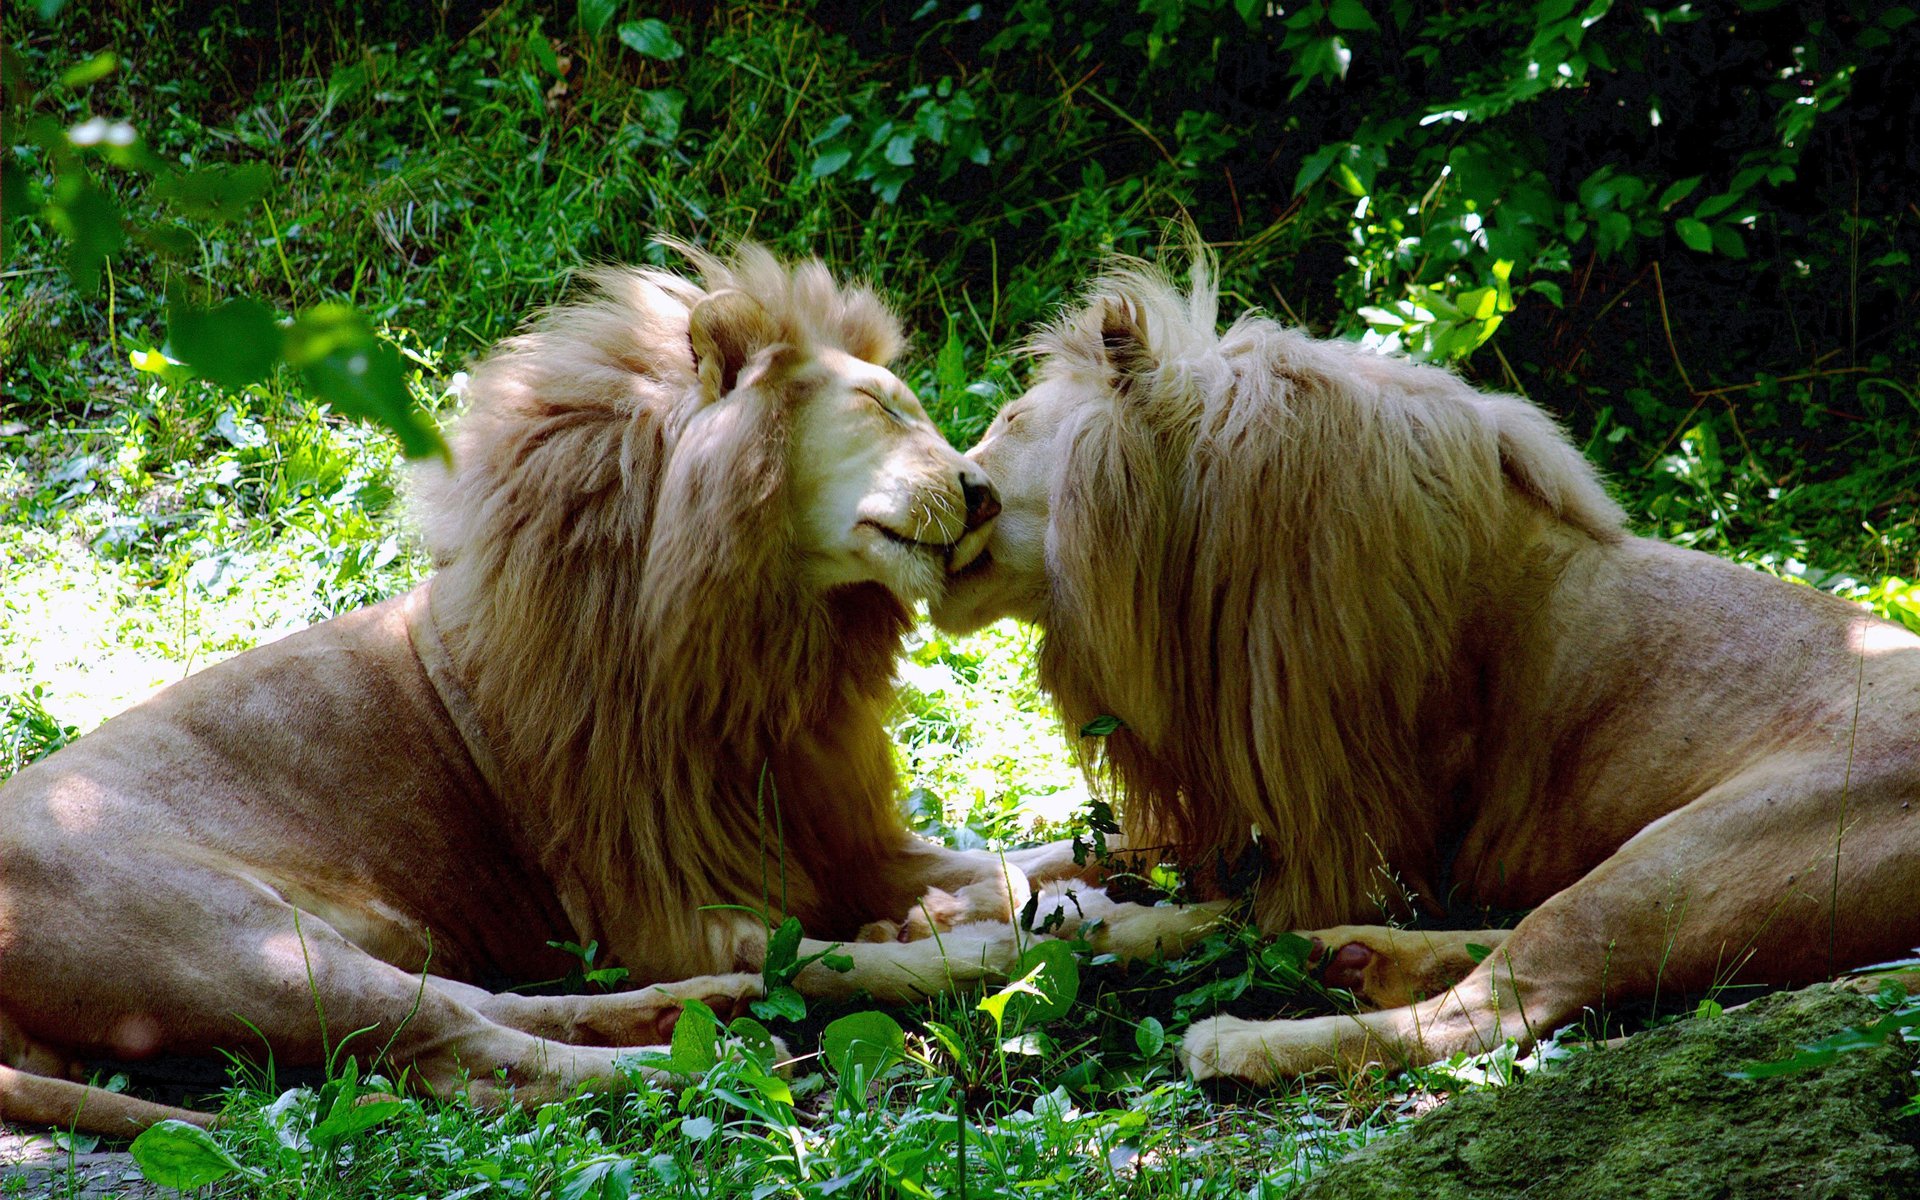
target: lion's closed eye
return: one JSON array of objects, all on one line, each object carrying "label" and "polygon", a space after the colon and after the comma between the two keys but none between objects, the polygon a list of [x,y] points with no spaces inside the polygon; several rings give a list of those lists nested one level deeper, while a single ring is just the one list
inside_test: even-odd
[{"label": "lion's closed eye", "polygon": [[889,417],[896,422],[904,425],[909,423],[905,415],[882,393],[874,389],[862,387],[855,390],[861,395],[869,399]]}]

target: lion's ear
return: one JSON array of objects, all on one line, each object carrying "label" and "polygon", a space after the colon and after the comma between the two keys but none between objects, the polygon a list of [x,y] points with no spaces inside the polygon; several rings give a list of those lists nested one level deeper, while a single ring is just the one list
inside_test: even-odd
[{"label": "lion's ear", "polygon": [[689,315],[689,338],[698,375],[709,400],[718,399],[733,390],[745,365],[756,352],[777,340],[778,330],[765,308],[755,298],[736,290],[724,290],[708,296],[695,305]]},{"label": "lion's ear", "polygon": [[1117,375],[1117,390],[1125,394],[1138,378],[1152,371],[1157,363],[1149,343],[1143,315],[1131,303],[1115,298],[1108,298],[1101,306],[1101,340],[1106,359]]}]

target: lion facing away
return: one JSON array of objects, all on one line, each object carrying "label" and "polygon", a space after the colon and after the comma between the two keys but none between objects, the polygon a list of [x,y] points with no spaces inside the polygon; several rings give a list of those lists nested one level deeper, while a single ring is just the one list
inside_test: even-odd
[{"label": "lion facing away", "polygon": [[[1203,259],[1188,290],[1143,264],[1122,264],[1094,285],[1088,304],[1037,337],[1034,386],[1004,408],[970,456],[996,479],[1004,508],[992,530],[961,556],[934,619],[957,631],[1012,613],[1044,628],[1039,670],[1070,730],[1103,714],[1125,722],[1086,765],[1119,796],[1129,843],[1170,852],[1203,888],[1227,865],[1258,861],[1255,918],[1268,931],[1304,929],[1322,946],[1325,977],[1379,1012],[1295,1021],[1203,1020],[1184,1039],[1190,1070],[1256,1080],[1366,1062],[1419,1063],[1543,1036],[1592,1005],[1733,982],[1793,983],[1899,954],[1920,942],[1920,639],[1852,604],[1695,552],[1631,535],[1592,469],[1546,414],[1524,399],[1478,392],[1445,371],[1310,337],[1253,314],[1218,333],[1216,290]],[[1513,931],[1425,934],[1359,925],[1401,908],[1441,909],[1449,902],[1532,911]],[[1072,865],[1024,860],[1035,881]],[[1471,943],[1498,947],[1476,967]]]},{"label": "lion facing away", "polygon": [[[69,1083],[81,1060],[268,1049],[281,1064],[319,1063],[328,1039],[356,1030],[441,1095],[470,1073],[477,1099],[540,1101],[588,1084],[619,1086],[616,1056],[666,1039],[685,995],[730,1011],[757,993],[766,926],[725,904],[799,917],[810,934],[851,939],[865,922],[906,913],[925,892],[970,894],[1005,918],[1027,893],[990,855],[954,853],[917,840],[901,824],[884,712],[910,604],[940,585],[951,544],[990,523],[998,504],[983,474],[946,445],[910,391],[885,367],[901,343],[895,320],[869,291],[838,287],[817,261],[789,266],[751,245],[727,261],[684,246],[703,283],[655,270],[601,269],[582,298],[551,311],[475,367],[450,469],[422,486],[421,513],[437,572],[414,593],[327,622],[198,673],[9,780],[0,800],[0,1117],[123,1132],[182,1112]],[[1011,939],[984,935],[943,963],[934,946],[849,946],[851,973],[809,967],[802,990],[910,998],[1012,959]],[[564,975],[557,939],[598,943],[644,990],[594,997],[531,997],[486,989]]]}]

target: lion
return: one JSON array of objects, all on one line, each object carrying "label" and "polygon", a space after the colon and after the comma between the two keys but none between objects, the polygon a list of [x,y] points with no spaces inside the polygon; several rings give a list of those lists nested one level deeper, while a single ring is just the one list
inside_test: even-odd
[{"label": "lion", "polygon": [[[932,617],[955,632],[1010,614],[1042,627],[1039,672],[1069,730],[1106,715],[1122,724],[1084,759],[1097,785],[1116,793],[1131,846],[1168,849],[1202,891],[1243,864],[1258,864],[1251,909],[1260,928],[1312,937],[1326,982],[1351,990],[1365,1012],[1297,1020],[1203,1019],[1185,1034],[1182,1056],[1192,1075],[1258,1082],[1373,1063],[1411,1066],[1543,1037],[1593,1006],[1744,982],[1787,986],[1907,952],[1920,938],[1920,638],[1854,604],[1697,552],[1631,534],[1596,472],[1548,415],[1526,399],[1475,390],[1448,371],[1309,336],[1252,313],[1218,333],[1214,272],[1202,253],[1187,288],[1145,263],[1122,261],[1095,283],[1085,304],[1036,337],[1033,386],[1004,407],[969,456],[997,482],[1003,509],[991,528],[968,540]],[[1513,930],[1424,933],[1382,925],[1406,910],[1532,910]],[[1032,882],[1074,871],[1059,850],[1052,867],[1025,860]]]},{"label": "lion", "polygon": [[[619,1057],[665,1041],[687,996],[729,1015],[760,993],[768,921],[794,915],[816,937],[842,940],[933,895],[1009,919],[1027,884],[990,854],[953,852],[918,839],[903,826],[885,717],[910,606],[940,587],[953,544],[991,523],[999,503],[985,475],[946,444],[914,395],[886,366],[902,345],[897,321],[871,291],[838,285],[817,260],[788,266],[751,244],[726,259],[682,245],[702,283],[654,269],[599,268],[583,296],[553,309],[474,367],[449,469],[427,472],[417,507],[435,569],[423,587],[201,670],[20,773],[0,789],[0,1117],[126,1134],[164,1118],[208,1118],[73,1083],[83,1061],[266,1050],[281,1064],[318,1064],[350,1034],[442,1097],[465,1084],[480,1104],[537,1103],[586,1087],[623,1087]],[[1018,950],[1003,929],[956,942],[844,946],[852,971],[814,963],[797,980],[803,993],[905,1000],[1004,970]],[[556,940],[598,944],[639,990],[581,997],[527,996],[498,989],[565,974]]]}]

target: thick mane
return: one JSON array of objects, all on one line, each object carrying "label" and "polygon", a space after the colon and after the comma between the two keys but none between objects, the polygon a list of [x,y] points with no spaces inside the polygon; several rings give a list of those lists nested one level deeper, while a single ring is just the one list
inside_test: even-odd
[{"label": "thick mane", "polygon": [[[1202,258],[1186,291],[1146,264],[1124,263],[1097,281],[1086,304],[1035,339],[1041,378],[1069,378],[1079,399],[1061,430],[1069,445],[1053,477],[1048,559],[1052,588],[1040,669],[1070,727],[1108,712],[1127,722],[1087,764],[1118,790],[1132,843],[1172,847],[1203,888],[1214,882],[1217,862],[1239,863],[1255,829],[1265,867],[1259,914],[1267,927],[1318,926],[1363,918],[1404,887],[1423,892],[1441,807],[1420,767],[1423,705],[1455,683],[1479,574],[1516,522],[1549,519],[1600,541],[1621,538],[1622,516],[1590,468],[1548,416],[1522,400],[1478,392],[1444,370],[1376,355],[1350,343],[1318,340],[1253,314],[1219,335],[1211,270]],[[1385,878],[1388,862],[1412,877]]]},{"label": "thick mane", "polygon": [[[468,407],[453,434],[454,467],[419,480],[415,504],[437,567],[432,607],[504,775],[505,803],[563,885],[563,900],[583,932],[633,931],[623,944],[660,946],[659,960],[631,964],[637,981],[729,968],[727,946],[701,944],[712,924],[696,905],[773,903],[805,912],[811,929],[861,905],[857,881],[815,890],[816,871],[879,849],[850,842],[899,832],[883,717],[907,612],[879,587],[822,593],[803,584],[794,555],[787,490],[790,413],[780,397],[759,389],[708,400],[690,347],[689,312],[710,294],[736,289],[759,301],[784,343],[803,353],[829,345],[884,365],[902,344],[896,320],[868,290],[839,288],[818,261],[788,267],[751,245],[729,260],[680,246],[702,275],[704,287],[663,271],[610,267],[589,272],[582,296],[550,310],[472,369]],[[785,833],[786,861],[773,845],[776,822]],[[822,765],[837,772],[825,788],[816,776]]]}]

